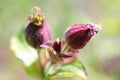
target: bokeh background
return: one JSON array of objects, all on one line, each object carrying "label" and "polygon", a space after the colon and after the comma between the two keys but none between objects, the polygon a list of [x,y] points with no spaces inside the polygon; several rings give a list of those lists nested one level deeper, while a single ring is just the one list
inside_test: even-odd
[{"label": "bokeh background", "polygon": [[102,29],[95,37],[91,38],[93,39],[80,51],[79,58],[82,61],[86,68],[88,73],[89,80],[120,80],[120,8],[119,10],[120,4],[120,0],[0,0],[0,80],[35,80],[31,77],[27,75],[23,67],[19,61],[12,52],[9,47],[10,45],[10,39],[13,34],[21,27],[26,27],[22,25],[28,24],[27,23],[27,17],[30,13],[30,9],[34,6],[39,6],[44,13],[46,17],[47,21],[51,27],[53,35],[52,34],[52,39],[59,37],[64,40],[64,33],[68,26],[72,24],[79,23],[86,23],[91,22],[95,23],[100,24],[102,25]]}]

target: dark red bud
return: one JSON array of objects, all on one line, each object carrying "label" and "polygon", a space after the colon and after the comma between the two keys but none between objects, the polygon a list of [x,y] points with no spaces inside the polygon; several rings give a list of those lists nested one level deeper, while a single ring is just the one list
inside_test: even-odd
[{"label": "dark red bud", "polygon": [[68,47],[65,41],[61,41],[58,37],[54,42],[50,42],[50,41],[45,43],[39,46],[42,48],[44,48],[48,49],[48,52],[52,62],[55,63],[61,62],[66,63],[70,62],[76,58],[76,57],[79,52],[79,51]]},{"label": "dark red bud", "polygon": [[96,26],[92,24],[76,24],[71,26],[70,27],[66,32],[65,35],[66,41],[71,48],[75,49],[79,49],[83,48],[86,44],[91,38],[91,37],[97,33],[99,31],[95,28]]},{"label": "dark red bud", "polygon": [[41,47],[40,46],[40,45],[50,40],[51,38],[51,36],[50,29],[43,16],[42,14],[41,16],[39,11],[35,13],[37,14],[34,16],[35,15],[30,16],[29,20],[30,18],[30,22],[27,26],[25,30],[25,36],[26,40],[28,43],[30,45],[35,48]]}]

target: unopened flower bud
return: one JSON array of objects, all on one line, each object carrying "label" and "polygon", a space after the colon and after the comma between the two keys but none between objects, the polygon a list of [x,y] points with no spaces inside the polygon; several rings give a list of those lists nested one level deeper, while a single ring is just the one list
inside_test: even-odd
[{"label": "unopened flower bud", "polygon": [[91,37],[97,33],[98,31],[95,25],[93,24],[77,24],[70,26],[70,28],[66,31],[65,35],[66,41],[69,46],[74,49],[79,49],[83,48],[86,44],[91,38]]},{"label": "unopened flower bud", "polygon": [[35,48],[37,48],[42,44],[45,42],[49,41],[51,38],[50,28],[49,28],[48,24],[47,24],[45,19],[42,13],[40,12],[38,7],[35,7],[36,13],[35,15],[31,15],[29,18],[30,21],[25,30],[25,36],[26,40],[28,43],[30,45]]}]

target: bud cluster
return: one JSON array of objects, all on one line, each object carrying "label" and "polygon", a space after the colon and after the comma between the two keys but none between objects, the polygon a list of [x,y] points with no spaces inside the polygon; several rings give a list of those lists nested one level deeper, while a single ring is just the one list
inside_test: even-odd
[{"label": "bud cluster", "polygon": [[69,29],[66,30],[65,35],[65,39],[64,41],[59,39],[58,37],[55,41],[51,41],[51,32],[49,27],[47,23],[46,22],[45,18],[43,14],[38,7],[35,7],[36,13],[29,16],[29,21],[30,21],[27,26],[25,30],[25,37],[28,44],[35,48],[43,48],[47,49],[50,58],[53,63],[60,62],[65,62],[63,63],[69,62],[76,58],[77,54],[79,53],[79,49],[82,49],[94,35],[98,33],[98,31],[97,26],[91,23],[85,24],[75,24],[70,26]]}]

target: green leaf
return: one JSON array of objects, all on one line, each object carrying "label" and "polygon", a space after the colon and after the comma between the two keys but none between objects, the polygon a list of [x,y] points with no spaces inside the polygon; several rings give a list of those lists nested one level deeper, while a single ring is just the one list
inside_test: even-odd
[{"label": "green leaf", "polygon": [[77,59],[75,59],[75,60],[69,63],[63,64],[53,64],[49,63],[46,65],[45,72],[46,76],[47,76],[45,80],[87,80],[87,77],[85,69],[82,63]]},{"label": "green leaf", "polygon": [[40,79],[40,67],[38,61],[39,63],[38,58],[37,50],[36,50],[27,44],[24,36],[24,29],[19,29],[21,30],[18,30],[16,34],[11,38],[11,43],[10,47],[13,51],[16,57],[22,62],[25,67],[27,73],[32,76],[38,78],[39,77]]},{"label": "green leaf", "polygon": [[41,80],[42,78],[43,73],[41,73],[41,69],[39,63],[39,61],[34,62],[31,66],[27,67],[25,67],[25,69],[27,73],[28,74],[33,77],[37,79],[35,80]]},{"label": "green leaf", "polygon": [[32,65],[32,63],[34,63],[37,59],[38,58],[37,51],[28,45],[25,40],[24,34],[24,30],[22,29],[23,30],[18,31],[15,36],[14,35],[11,39],[11,43],[10,47],[14,52],[16,57],[22,61],[27,68],[29,66]]}]

